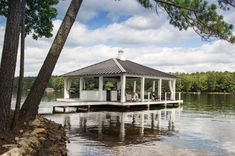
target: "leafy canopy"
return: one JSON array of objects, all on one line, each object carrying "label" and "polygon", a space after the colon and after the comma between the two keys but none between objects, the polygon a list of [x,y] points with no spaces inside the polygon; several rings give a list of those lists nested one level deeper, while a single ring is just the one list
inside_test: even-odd
[{"label": "leafy canopy", "polygon": [[[36,39],[43,37],[48,37],[46,38],[52,37],[53,23],[53,21],[52,21],[57,15],[57,11],[55,7],[55,5],[60,1],[58,0],[27,0],[26,7],[25,23],[25,27],[26,33],[27,35],[31,33],[33,38]],[[9,0],[0,0],[0,15],[7,17],[8,13],[8,6]]]},{"label": "leafy canopy", "polygon": [[[191,27],[192,27],[195,32],[201,36],[203,40],[216,39],[214,38],[226,40],[232,43],[235,43],[235,37],[233,34],[233,25],[229,24],[224,21],[222,16],[217,13],[217,6],[214,4],[208,4],[208,2],[204,0],[137,0],[143,7],[147,8],[151,8],[156,7],[156,9],[160,8],[166,12],[169,17],[169,22],[180,30],[186,30]],[[218,0],[219,6],[223,9],[227,9],[231,6],[235,5],[235,0]]]}]

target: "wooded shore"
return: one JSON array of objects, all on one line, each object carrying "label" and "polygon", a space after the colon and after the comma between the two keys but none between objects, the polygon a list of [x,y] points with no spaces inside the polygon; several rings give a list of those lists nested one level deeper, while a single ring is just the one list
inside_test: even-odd
[{"label": "wooded shore", "polygon": [[[177,80],[176,87],[176,91],[179,92],[200,92],[221,93],[235,93],[235,72],[217,72],[212,71],[208,72],[186,73],[170,73],[176,75],[179,79]],[[52,76],[47,86],[47,87],[52,88],[58,91],[62,91],[64,86],[64,82],[63,77],[57,76]],[[31,87],[35,79],[35,77],[25,77],[24,80],[24,90],[29,90]],[[98,89],[98,81],[94,81],[88,80],[87,83],[88,83],[87,87],[89,87],[86,89],[93,89],[97,87]],[[79,90],[79,79],[73,79],[71,88],[73,88]],[[169,91],[168,83],[164,81],[162,83],[162,88],[163,92],[168,91]],[[146,89],[151,88],[152,84],[151,80],[146,80]],[[126,89],[130,91],[132,91],[132,82],[127,82]],[[114,85],[113,82],[106,82],[105,85],[106,88],[112,87]],[[17,82],[16,84],[18,78],[15,78],[14,89],[16,90],[17,86]]]}]

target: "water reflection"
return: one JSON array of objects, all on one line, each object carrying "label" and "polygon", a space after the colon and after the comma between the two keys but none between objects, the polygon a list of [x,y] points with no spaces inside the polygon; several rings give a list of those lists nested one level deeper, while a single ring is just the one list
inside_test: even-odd
[{"label": "water reflection", "polygon": [[[182,95],[184,102],[184,109],[180,108],[170,108],[164,109],[154,108],[154,110],[135,110],[127,112],[114,110],[101,110],[94,112],[67,114],[61,114],[47,115],[46,117],[64,125],[67,131],[66,133],[70,140],[67,146],[70,155],[74,156],[79,155],[116,155],[151,156],[160,155],[164,156],[181,155],[193,156],[198,155],[211,155],[215,156],[228,155],[235,155],[235,135],[234,131],[235,127],[235,95],[209,95],[205,94],[197,95],[192,95]],[[41,108],[50,104],[48,101],[47,105],[41,105]]]},{"label": "water reflection", "polygon": [[[69,130],[68,135],[75,139],[74,136],[77,136],[94,141],[98,141],[107,146],[116,146],[142,143],[161,139],[160,135],[161,136],[165,135],[170,136],[178,132],[175,129],[176,116],[180,116],[180,111],[182,111],[182,107],[180,108],[169,108],[154,110],[135,111],[129,112],[115,112],[105,111],[99,112],[79,113],[79,119],[75,116],[71,115],[65,115],[63,123],[65,127]],[[80,124],[76,124],[71,123],[71,121],[79,123]]]}]

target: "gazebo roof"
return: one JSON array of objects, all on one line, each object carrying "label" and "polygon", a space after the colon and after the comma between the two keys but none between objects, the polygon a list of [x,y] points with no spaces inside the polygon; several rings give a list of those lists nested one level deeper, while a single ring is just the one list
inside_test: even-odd
[{"label": "gazebo roof", "polygon": [[176,76],[168,74],[158,70],[133,62],[129,60],[122,60],[114,58],[113,59],[109,59],[92,65],[86,67],[70,72],[63,75],[61,76],[68,77],[77,77],[94,76],[111,75],[109,76],[115,75],[126,74],[136,76],[134,75],[143,76],[157,77],[172,78],[176,78]]}]

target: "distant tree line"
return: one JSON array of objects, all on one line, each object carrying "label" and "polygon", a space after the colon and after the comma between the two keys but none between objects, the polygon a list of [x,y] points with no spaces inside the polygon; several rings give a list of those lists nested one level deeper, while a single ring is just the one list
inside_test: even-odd
[{"label": "distant tree line", "polygon": [[[179,78],[177,81],[176,86],[176,90],[179,92],[226,92],[235,93],[235,72],[219,72],[209,71],[211,72],[207,72],[185,73],[173,73]],[[64,86],[64,81],[62,77],[56,76],[52,76],[49,81],[47,87],[52,88],[53,88],[57,91],[62,91]],[[29,90],[31,87],[35,79],[35,77],[25,77],[24,80],[24,90]],[[87,81],[87,89],[92,89],[98,86],[98,81]],[[72,83],[71,87],[77,89],[75,90],[79,90],[79,79],[74,79]],[[146,80],[145,89],[147,90],[151,90],[152,84],[151,80]],[[163,81],[162,87],[163,91],[169,91],[167,81]],[[127,81],[127,91],[131,91],[133,86],[131,81]],[[115,86],[112,81],[106,83],[105,87],[108,88],[114,86]],[[14,89],[15,91],[17,88],[17,84],[18,78],[19,77],[15,78]],[[139,87],[137,85],[137,91]],[[136,83],[139,84],[139,82]]]},{"label": "distant tree line", "polygon": [[235,72],[226,72],[228,71],[222,72],[217,72],[211,71],[209,72],[198,72],[189,74],[185,73],[175,73],[176,76],[180,78],[177,82],[177,91],[184,92],[226,92],[235,93]]}]

